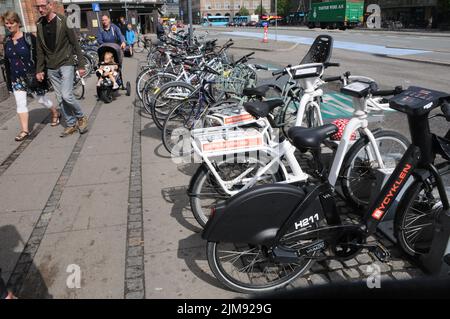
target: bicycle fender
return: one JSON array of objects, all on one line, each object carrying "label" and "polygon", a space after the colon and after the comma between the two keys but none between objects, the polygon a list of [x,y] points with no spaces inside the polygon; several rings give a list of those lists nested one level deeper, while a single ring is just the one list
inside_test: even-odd
[{"label": "bicycle fender", "polygon": [[255,187],[237,194],[226,201],[218,205],[206,225],[202,235],[203,239],[214,242],[225,242],[255,244],[270,244],[276,237],[278,231],[303,200],[305,196],[305,192],[301,188],[286,184],[269,184]]}]

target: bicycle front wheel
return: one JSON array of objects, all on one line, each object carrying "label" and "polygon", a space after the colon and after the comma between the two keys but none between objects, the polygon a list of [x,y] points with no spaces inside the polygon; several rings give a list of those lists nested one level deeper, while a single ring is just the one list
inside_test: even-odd
[{"label": "bicycle front wheel", "polygon": [[143,52],[145,44],[142,40],[140,40],[136,42],[133,48],[133,49],[136,53],[140,53]]},{"label": "bicycle front wheel", "polygon": [[79,79],[75,81],[73,88],[73,93],[76,99],[80,100],[83,99],[85,92],[85,87],[80,79]]},{"label": "bicycle front wheel", "polygon": [[[362,209],[366,208],[369,203],[372,190],[370,186],[376,181],[375,171],[380,168],[375,156],[374,148],[367,138],[360,138],[349,150],[344,160],[340,178],[343,193],[349,203],[357,208]],[[374,133],[375,140],[384,164],[386,169],[395,168],[410,144],[407,138],[399,133],[392,131],[383,130]]]},{"label": "bicycle front wheel", "polygon": [[142,92],[142,99],[144,106],[145,110],[151,115],[151,106],[154,101],[154,97],[160,90],[162,86],[168,83],[175,81],[177,77],[173,74],[169,73],[157,73],[149,78],[146,82],[144,88]]},{"label": "bicycle front wheel", "polygon": [[182,104],[187,102],[192,96],[196,89],[191,85],[184,82],[171,82],[173,83],[168,83],[161,87],[160,91],[154,96],[154,99],[150,109],[153,120],[156,126],[161,130],[163,129],[164,123],[167,117],[172,110],[178,106]]},{"label": "bicycle front wheel", "polygon": [[167,151],[176,157],[188,155],[192,153],[190,134],[190,131],[195,128],[200,128],[204,125],[201,124],[202,118],[200,106],[198,99],[194,98],[184,102],[171,110],[164,123],[162,131],[162,138],[163,144]]},{"label": "bicycle front wheel", "polygon": [[[408,188],[399,205],[394,223],[394,231],[399,245],[406,254],[415,257],[428,253],[430,250],[434,232],[436,216],[443,211],[443,204],[434,177],[431,177],[424,181],[417,180]],[[448,185],[450,178],[450,163],[446,163],[439,171],[445,185]],[[446,186],[446,196],[450,199],[450,187]]]}]

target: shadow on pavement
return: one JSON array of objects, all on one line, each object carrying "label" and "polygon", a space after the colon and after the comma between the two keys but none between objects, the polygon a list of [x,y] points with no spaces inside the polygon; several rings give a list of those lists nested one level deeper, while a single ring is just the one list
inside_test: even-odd
[{"label": "shadow on pavement", "polygon": [[[40,272],[33,261],[27,273],[28,274],[23,274],[22,287],[18,287],[12,282],[10,277],[9,289],[18,297],[24,299],[51,299],[54,297],[49,294],[48,288]],[[16,248],[22,243],[26,245],[14,225],[6,225],[1,227],[0,228],[0,241],[1,245],[0,256],[0,260],[19,260],[21,253],[16,251]]]},{"label": "shadow on pavement", "polygon": [[200,165],[201,164],[189,163],[187,164],[183,164],[177,165],[177,170],[187,176],[193,176],[198,169]]},{"label": "shadow on pavement", "polygon": [[40,124],[42,122],[48,124],[51,120],[50,115],[50,111],[46,108],[40,108],[38,109],[33,109],[29,111],[29,123],[28,127],[30,132],[34,130],[36,125]]},{"label": "shadow on pavement", "polygon": [[162,188],[161,192],[163,199],[168,203],[173,204],[170,215],[171,217],[175,218],[180,225],[189,230],[196,233],[200,233],[202,229],[197,225],[193,216],[192,217],[192,221],[196,224],[192,224],[191,221],[187,220],[183,214],[183,211],[191,211],[189,199],[187,192],[188,186],[181,186],[179,187]]},{"label": "shadow on pavement", "polygon": [[[193,234],[187,238],[179,240],[178,258],[184,260],[186,264],[189,269],[196,277],[210,285],[223,290],[232,291],[226,287],[221,285],[215,277],[205,272],[205,270],[200,267],[198,263],[200,261],[206,261],[206,241],[202,240],[199,234]],[[193,247],[195,243],[197,247]]]}]

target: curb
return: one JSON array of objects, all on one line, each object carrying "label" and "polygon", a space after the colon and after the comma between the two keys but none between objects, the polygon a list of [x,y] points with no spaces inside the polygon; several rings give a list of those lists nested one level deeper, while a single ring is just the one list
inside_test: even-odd
[{"label": "curb", "polygon": [[408,57],[403,57],[387,55],[377,54],[373,54],[376,56],[380,57],[387,58],[404,61],[421,63],[428,64],[443,66],[450,67],[450,62],[439,61],[435,60],[426,60]]},{"label": "curb", "polygon": [[293,50],[297,48],[302,43],[297,43],[288,48],[282,49],[274,49],[256,48],[251,48],[245,47],[233,46],[232,49],[248,50],[252,51],[269,52],[288,52]]},{"label": "curb", "polygon": [[[350,33],[357,32],[367,32],[383,34],[406,35],[410,35],[428,37],[450,37],[450,31],[448,34],[444,33],[423,32],[405,31],[393,31],[383,30],[361,29],[354,29],[349,31]],[[315,29],[292,27],[278,27],[277,30],[296,31],[304,31],[317,32],[321,31],[325,32],[338,33],[347,32],[341,30]],[[251,28],[253,27],[247,28],[244,27],[240,28],[229,28],[226,27],[222,28],[208,28],[210,29],[205,28],[205,30],[226,30],[230,31],[235,30],[258,29],[261,28]],[[271,30],[275,29],[273,26]]]}]

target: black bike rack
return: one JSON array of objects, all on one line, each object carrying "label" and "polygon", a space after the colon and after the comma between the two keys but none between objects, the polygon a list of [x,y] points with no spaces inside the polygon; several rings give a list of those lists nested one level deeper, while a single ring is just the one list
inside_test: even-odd
[{"label": "black bike rack", "polygon": [[[429,253],[420,257],[420,262],[429,274],[439,276],[450,276],[450,209],[441,213],[437,221],[437,228],[435,226],[432,247]],[[396,243],[397,241],[394,234],[394,224],[395,212],[402,197],[405,190],[409,187],[405,187],[399,195],[387,213],[383,220],[378,226],[378,230],[390,240],[391,242]],[[372,195],[370,200],[371,204],[375,199],[390,176],[391,172],[379,168],[375,173],[376,177],[376,180],[372,186]],[[411,179],[407,181],[406,186],[411,183]]]},{"label": "black bike rack", "polygon": [[[405,185],[403,189],[399,194],[390,208],[387,212],[383,220],[378,226],[378,230],[389,239],[392,243],[397,243],[394,233],[394,223],[395,213],[399,203],[402,198],[404,193],[408,187],[407,186],[413,181],[408,180]],[[371,205],[375,201],[382,188],[389,178],[393,170],[382,169],[378,169],[374,172],[377,180],[372,184],[372,189],[370,201]]]}]

